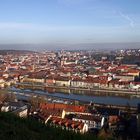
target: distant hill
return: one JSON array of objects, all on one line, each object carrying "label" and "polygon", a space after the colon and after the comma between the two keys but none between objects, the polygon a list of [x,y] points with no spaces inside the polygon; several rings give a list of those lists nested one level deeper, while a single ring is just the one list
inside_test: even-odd
[{"label": "distant hill", "polygon": [[33,53],[33,51],[23,50],[0,50],[0,55],[14,54],[20,54]]},{"label": "distant hill", "polygon": [[84,134],[84,135],[77,133],[75,133],[71,131],[69,132],[65,130],[58,128],[51,127],[32,119],[26,119],[20,118],[12,114],[8,113],[0,113],[0,140],[95,140],[98,139],[93,136],[94,135]]},{"label": "distant hill", "polygon": [[31,50],[36,51],[53,50],[63,50],[61,49],[68,50],[109,50],[126,49],[140,49],[140,42],[124,42],[120,43],[59,43],[43,44],[0,44],[0,49],[6,50],[7,48],[7,50],[11,49],[18,50]]}]

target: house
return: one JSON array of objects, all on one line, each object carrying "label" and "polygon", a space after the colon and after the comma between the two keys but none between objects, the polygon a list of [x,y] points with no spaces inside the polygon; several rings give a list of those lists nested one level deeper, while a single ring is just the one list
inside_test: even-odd
[{"label": "house", "polygon": [[83,80],[80,78],[76,78],[72,80],[71,81],[71,87],[82,88],[86,88],[84,80]]},{"label": "house", "polygon": [[112,89],[113,88],[114,90],[114,88],[118,89],[119,87],[119,80],[121,79],[113,79],[109,81],[108,86],[108,87]]},{"label": "house", "polygon": [[78,61],[76,60],[64,60],[60,63],[63,63],[63,65],[70,65],[75,64],[73,65],[77,64]]},{"label": "house", "polygon": [[82,122],[86,124],[87,124],[89,130],[90,129],[101,129],[101,117],[99,116],[91,115],[77,114],[72,118],[72,120]]},{"label": "house", "polygon": [[100,86],[101,88],[105,88],[108,87],[108,76],[99,76],[99,80]]},{"label": "house", "polygon": [[75,132],[86,133],[88,130],[88,125],[85,123],[81,122],[68,119],[63,119],[59,117],[55,117],[54,116],[50,117],[46,123],[47,123],[56,127],[61,127],[63,129],[70,130]]},{"label": "house", "polygon": [[[46,124],[48,124],[52,125],[56,127],[61,127],[62,129],[71,130],[77,132],[84,133],[88,131],[88,127],[87,123],[85,123],[81,121],[76,121],[66,118],[65,118],[64,114],[65,116],[63,108],[70,110],[76,111],[78,111],[74,113],[80,114],[78,113],[82,113],[82,109],[84,109],[79,107],[79,106],[75,108],[74,106],[68,105],[69,106],[62,104],[47,104],[47,102],[44,106],[42,103],[40,110],[38,112],[31,114],[31,116],[40,121]],[[78,112],[79,110],[81,112]]]},{"label": "house", "polygon": [[2,112],[9,112],[10,110],[10,106],[7,104],[3,105],[2,104],[1,111]]},{"label": "house", "polygon": [[25,105],[21,107],[16,109],[17,110],[12,111],[12,113],[13,113],[20,117],[27,117],[28,111],[28,109],[26,105]]},{"label": "house", "polygon": [[44,113],[48,112],[50,115],[57,116],[62,116],[60,117],[64,118],[67,116],[65,115],[74,114],[79,114],[90,115],[92,114],[87,112],[87,108],[85,106],[75,105],[66,104],[56,103],[41,103],[40,106],[40,111],[42,112],[46,112]]},{"label": "house", "polygon": [[101,88],[108,87],[108,77],[106,76],[97,76],[99,77],[95,77],[93,78],[89,77],[86,79],[86,83],[88,83],[88,87],[91,88],[95,88],[95,87],[99,88],[100,87]]},{"label": "house", "polygon": [[4,88],[5,84],[5,81],[3,77],[0,77],[0,88]]},{"label": "house", "polygon": [[130,87],[133,91],[133,88],[135,90],[139,90],[140,88],[140,82],[130,82]]},{"label": "house", "polygon": [[40,83],[44,83],[44,79],[42,78],[38,78],[35,76],[31,76],[27,77],[23,77],[25,78],[21,81],[23,82],[28,83],[37,83],[35,84]]},{"label": "house", "polygon": [[134,81],[135,77],[136,76],[130,75],[125,75],[127,74],[123,75],[125,74],[121,74],[117,75],[114,75],[115,80],[116,79],[120,79],[122,81]]},{"label": "house", "polygon": [[53,76],[48,76],[50,77],[46,77],[45,80],[45,85],[48,86],[54,86],[55,82],[55,81]]},{"label": "house", "polygon": [[[46,117],[49,117],[50,115],[60,117],[62,116],[62,112],[63,110],[55,108],[56,109],[46,108],[48,109],[43,109],[39,111],[41,112],[38,112],[38,117],[42,120],[46,121]],[[44,119],[44,117],[45,117],[45,118]]]},{"label": "house", "polygon": [[71,82],[70,83],[70,78],[69,77],[65,77],[59,76],[60,77],[56,77],[55,80],[55,84],[56,86],[60,86],[69,87]]},{"label": "house", "polygon": [[44,72],[40,71],[41,72],[33,72],[28,75],[28,77],[26,77],[22,80],[23,82],[34,83],[39,84],[43,84],[45,81],[46,74]]},{"label": "house", "polygon": [[128,70],[127,74],[130,75],[135,76],[139,76],[140,74],[140,70],[136,69],[131,69],[129,70]]},{"label": "house", "polygon": [[122,90],[124,88],[125,89],[129,89],[130,87],[130,81],[119,81],[119,86]]},{"label": "house", "polygon": [[87,108],[85,106],[75,105],[66,104],[56,103],[41,103],[40,105],[40,109],[43,110],[49,109],[56,110],[54,109],[63,110],[61,111],[65,110],[71,112],[84,112],[82,113],[86,112]]},{"label": "house", "polygon": [[119,120],[119,116],[115,115],[110,115],[108,119],[109,129],[113,130],[117,129],[117,125],[120,119]]},{"label": "house", "polygon": [[117,67],[116,70],[116,71],[127,72],[128,70],[129,68],[130,70],[130,67],[126,65],[121,65]]},{"label": "house", "polygon": [[28,109],[27,105],[23,104],[25,103],[19,102],[6,102],[2,105],[1,110],[3,112],[10,112],[15,114],[21,117],[27,117]]}]

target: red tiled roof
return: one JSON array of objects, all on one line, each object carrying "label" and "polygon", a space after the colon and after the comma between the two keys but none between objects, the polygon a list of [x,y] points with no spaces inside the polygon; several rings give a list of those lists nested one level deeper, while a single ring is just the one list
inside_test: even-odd
[{"label": "red tiled roof", "polygon": [[139,73],[140,71],[140,70],[135,69],[131,69],[127,71],[129,72],[127,73]]},{"label": "red tiled roof", "polygon": [[119,121],[119,117],[115,115],[111,116],[109,116],[109,123],[115,123]]},{"label": "red tiled roof", "polygon": [[65,77],[60,76],[53,78],[58,81],[69,81],[71,79],[69,77]]},{"label": "red tiled roof", "polygon": [[135,85],[140,85],[140,82],[136,82],[132,81],[131,83]]},{"label": "red tiled roof", "polygon": [[83,129],[84,123],[76,121],[75,121],[68,119],[64,119],[57,117],[52,116],[49,120],[50,121],[55,124],[62,126],[63,124],[63,126],[75,129],[79,129],[79,130]]},{"label": "red tiled roof", "polygon": [[118,70],[125,69],[129,69],[129,67],[125,65],[122,65],[117,67]]},{"label": "red tiled roof", "polygon": [[113,80],[109,81],[109,83],[114,84],[119,84],[119,80],[121,79],[111,79]]},{"label": "red tiled roof", "polygon": [[62,115],[62,111],[57,109],[53,110],[54,109],[44,109],[46,110],[42,109],[38,114],[38,117],[43,120],[46,120],[50,115],[57,116],[61,116]]},{"label": "red tiled roof", "polygon": [[41,105],[40,103],[40,108],[43,109],[58,109],[63,110],[64,109],[68,111],[79,112],[85,112],[86,111],[86,107],[85,106],[81,106],[77,105],[78,106],[72,105],[63,104],[55,103],[42,103]]},{"label": "red tiled roof", "polygon": [[82,120],[86,120],[98,122],[101,122],[101,117],[100,116],[88,115],[79,114],[74,117],[74,118]]}]

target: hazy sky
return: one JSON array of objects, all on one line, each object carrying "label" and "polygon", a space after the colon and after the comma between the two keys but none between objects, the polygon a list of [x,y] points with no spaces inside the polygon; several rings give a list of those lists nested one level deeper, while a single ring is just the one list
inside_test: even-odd
[{"label": "hazy sky", "polygon": [[93,43],[116,42],[140,42],[140,0],[0,0],[0,44],[23,43],[23,44],[30,43],[38,44],[39,43],[67,44],[86,43]]}]

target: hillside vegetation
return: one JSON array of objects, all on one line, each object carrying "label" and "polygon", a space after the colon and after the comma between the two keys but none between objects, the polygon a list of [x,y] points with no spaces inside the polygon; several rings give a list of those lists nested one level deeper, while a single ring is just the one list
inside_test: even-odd
[{"label": "hillside vegetation", "polygon": [[60,128],[56,128],[44,125],[44,124],[32,119],[28,118],[29,119],[20,118],[12,114],[8,113],[0,113],[0,140],[96,140],[97,138],[90,134],[82,134],[71,132],[69,132],[65,130],[61,130]]}]

